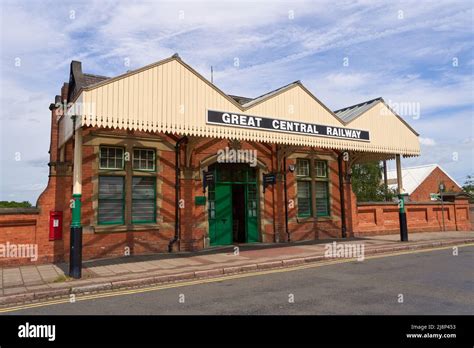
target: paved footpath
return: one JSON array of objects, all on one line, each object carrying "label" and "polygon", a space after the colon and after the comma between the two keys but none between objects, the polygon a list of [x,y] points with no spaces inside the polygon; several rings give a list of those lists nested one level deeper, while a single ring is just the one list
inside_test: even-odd
[{"label": "paved footpath", "polygon": [[83,278],[79,280],[70,279],[64,275],[67,270],[67,264],[51,264],[0,268],[0,306],[16,303],[35,302],[50,298],[57,298],[75,294],[83,294],[169,282],[274,268],[296,266],[312,262],[328,261],[324,254],[326,244],[335,241],[339,243],[355,243],[364,245],[366,256],[378,253],[400,252],[406,250],[460,245],[474,243],[474,232],[450,232],[410,233],[410,242],[400,242],[398,235],[373,236],[364,238],[340,239],[282,244],[265,244],[241,245],[237,254],[233,246],[190,253],[158,254],[126,257],[83,262]]}]

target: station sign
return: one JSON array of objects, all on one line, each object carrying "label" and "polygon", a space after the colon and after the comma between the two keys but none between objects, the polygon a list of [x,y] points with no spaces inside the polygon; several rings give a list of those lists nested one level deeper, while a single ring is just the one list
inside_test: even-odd
[{"label": "station sign", "polygon": [[206,123],[216,125],[236,127],[268,131],[280,132],[312,136],[328,137],[351,140],[362,141],[370,141],[369,131],[342,127],[330,126],[310,123],[257,116],[246,115],[220,111],[208,110]]},{"label": "station sign", "polygon": [[263,174],[263,190],[265,193],[265,190],[268,185],[272,185],[276,183],[276,174],[274,173],[271,173],[267,174]]},{"label": "station sign", "polygon": [[208,184],[208,183],[216,181],[215,180],[215,175],[213,171],[206,171],[208,172],[203,172],[203,190],[204,194],[206,192],[206,188]]}]

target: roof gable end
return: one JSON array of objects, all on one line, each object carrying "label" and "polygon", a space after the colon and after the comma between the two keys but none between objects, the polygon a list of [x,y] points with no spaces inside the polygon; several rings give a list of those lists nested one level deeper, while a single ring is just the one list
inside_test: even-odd
[{"label": "roof gable end", "polygon": [[239,98],[225,93],[219,88],[182,60],[177,54],[176,54],[171,57],[162,60],[132,71],[130,71],[115,77],[109,78],[89,86],[85,86],[80,90],[90,91],[133,75],[156,67],[174,61],[179,63],[188,70],[199,78],[209,86],[218,92],[219,94],[244,112],[250,110],[256,106],[269,100],[296,87],[300,88],[329,113],[340,125],[344,125],[343,121],[331,110],[310,92],[299,80],[273,90],[253,99],[245,98],[250,100],[243,103],[239,102]]}]

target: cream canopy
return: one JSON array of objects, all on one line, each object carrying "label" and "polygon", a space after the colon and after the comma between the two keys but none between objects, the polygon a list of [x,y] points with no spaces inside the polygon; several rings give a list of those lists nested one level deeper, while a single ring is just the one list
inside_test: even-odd
[{"label": "cream canopy", "polygon": [[[127,73],[80,89],[67,112],[59,121],[59,139],[61,147],[73,134],[73,124],[70,116],[77,115],[76,128],[87,126],[136,130],[151,132],[164,132],[192,136],[236,139],[243,141],[257,141],[298,146],[308,146],[362,152],[385,154],[400,154],[406,156],[416,156],[420,154],[420,146],[417,133],[399,116],[388,107],[382,99],[374,101],[357,116],[346,122],[325,106],[298,81],[242,104],[223,92],[175,55],[175,56]],[[229,113],[244,114],[273,119],[324,125],[333,127],[362,130],[370,132],[370,139],[366,141],[301,134],[235,127],[206,123],[208,110],[217,110]]]}]

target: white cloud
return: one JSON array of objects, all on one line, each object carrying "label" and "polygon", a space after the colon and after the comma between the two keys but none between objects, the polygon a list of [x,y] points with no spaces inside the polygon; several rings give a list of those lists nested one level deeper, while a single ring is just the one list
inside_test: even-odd
[{"label": "white cloud", "polygon": [[427,138],[419,137],[419,140],[420,144],[427,146],[432,146],[436,145],[436,144],[435,140],[431,138]]}]

